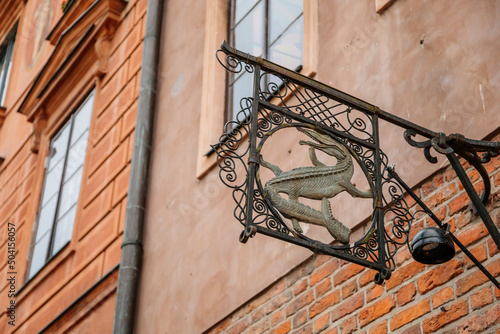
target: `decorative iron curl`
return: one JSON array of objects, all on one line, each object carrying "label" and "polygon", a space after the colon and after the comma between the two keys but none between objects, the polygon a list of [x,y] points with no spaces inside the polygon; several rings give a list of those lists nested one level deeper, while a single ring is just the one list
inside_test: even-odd
[{"label": "decorative iron curl", "polygon": [[290,112],[334,128],[339,131],[347,134],[351,131],[357,132],[358,138],[369,143],[374,143],[373,132],[369,127],[372,123],[372,116],[362,111],[355,109],[331,99],[325,95],[319,94],[312,90],[298,85],[274,73],[270,74],[264,73],[261,77],[261,81],[266,82],[264,78],[278,78],[272,82],[270,79],[268,84],[260,86],[260,95],[276,105],[281,105],[290,111]]},{"label": "decorative iron curl", "polygon": [[262,214],[265,213],[267,213],[266,208],[266,204],[264,200],[260,197],[258,195],[254,194],[254,198],[253,207],[254,212]]},{"label": "decorative iron curl", "polygon": [[[368,243],[364,246],[355,246],[352,250],[354,255],[362,259],[370,260],[374,262],[378,262],[378,243],[375,238],[371,238]],[[372,248],[375,244],[377,248]],[[370,245],[370,247],[366,246]]]},{"label": "decorative iron curl", "polygon": [[[235,56],[226,54],[223,50],[218,50],[216,53],[216,57],[220,65],[222,66],[228,71],[234,74],[238,74],[242,72],[244,70],[249,73],[253,73],[254,71],[254,66],[247,63],[243,62],[237,58]],[[222,53],[224,61],[222,61],[220,55],[219,57],[219,53]]]},{"label": "decorative iron curl", "polygon": [[376,181],[375,164],[374,159],[375,151],[371,149],[366,148],[356,143],[347,140],[343,140],[344,144],[352,150],[351,155],[356,159],[358,163],[363,165],[365,174],[367,178],[372,180],[372,184],[371,186],[373,190],[375,186],[374,181],[375,179]]},{"label": "decorative iron curl", "polygon": [[[248,167],[245,158],[248,154],[250,147],[244,146],[245,142],[244,140],[249,134],[250,117],[248,116],[252,106],[253,101],[249,98],[244,98],[240,101],[241,109],[240,114],[246,117],[239,117],[237,120],[226,123],[223,134],[220,138],[218,144],[211,146],[217,154],[217,163],[219,167],[219,178],[226,186],[232,189],[232,196],[236,205],[232,215],[244,226],[247,216]],[[244,177],[238,176],[238,169],[243,172]]]},{"label": "decorative iron curl", "polygon": [[281,233],[285,234],[289,234],[290,232],[287,227],[280,223],[278,219],[276,217],[272,216],[266,220],[266,227],[271,230],[274,230]]},{"label": "decorative iron curl", "polygon": [[258,211],[258,216],[253,219],[253,224],[262,224],[264,221],[267,228],[288,235],[290,231],[282,220],[279,213],[276,211],[269,201],[269,200],[265,195],[265,191],[262,185],[260,177],[260,170],[258,169],[256,173],[256,177],[255,180],[257,188],[254,191],[254,200],[258,201],[264,205],[262,207],[258,207],[263,209]]},{"label": "decorative iron curl", "polygon": [[225,129],[225,133],[220,137],[219,144],[212,146],[217,155],[217,163],[219,167],[219,177],[224,184],[230,188],[235,189],[241,188],[246,183],[246,177],[242,180],[238,179],[237,172],[238,167],[244,170],[246,176],[247,169],[246,162],[243,158],[248,152],[249,148],[244,149],[242,152],[238,153],[243,139],[248,133],[248,129],[245,127],[235,127],[229,130],[229,125],[226,124]]},{"label": "decorative iron curl", "polygon": [[[360,133],[364,134],[368,136],[367,141],[371,143],[374,143],[374,138],[372,134],[368,132],[368,128],[367,121],[358,116],[353,116],[355,117],[353,120],[351,119],[353,111],[354,110],[350,107],[346,109],[346,117],[350,126],[346,130],[346,132],[351,133],[352,130],[358,131]],[[368,118],[367,120],[371,123],[371,119],[368,115],[364,113],[360,113],[360,115],[363,115]]]},{"label": "decorative iron curl", "polygon": [[390,221],[384,232],[385,244],[385,255],[387,267],[394,271],[395,266],[395,262],[394,258],[399,248],[404,245],[408,245],[409,234],[414,220],[415,220],[414,214],[411,213],[410,208],[404,197],[404,190],[389,174],[389,169],[394,167],[387,165],[387,156],[381,159],[383,168],[382,175],[382,205],[386,208],[384,212],[384,217],[390,214],[395,215]]},{"label": "decorative iron curl", "polygon": [[247,171],[246,161],[242,158],[248,153],[248,148],[239,155],[236,151],[239,147],[240,140],[235,139],[235,134],[239,133],[241,134],[239,130],[235,130],[226,136],[227,140],[217,147],[213,146],[218,156],[217,163],[219,167],[219,177],[224,184],[228,187],[234,189],[242,187],[246,181],[246,176],[243,180],[239,179],[236,170],[241,167],[246,174]]},{"label": "decorative iron curl", "polygon": [[278,100],[283,102],[283,99],[288,95],[289,91],[288,81],[279,75],[263,72],[259,79],[260,85],[259,90],[259,94],[262,99],[269,101],[273,98],[277,98]]},{"label": "decorative iron curl", "polygon": [[[384,231],[385,245],[384,249],[385,255],[385,262],[386,266],[391,272],[395,270],[396,264],[394,257],[397,252],[398,248],[398,244],[394,241],[386,231]],[[389,276],[390,278],[390,273]]]},{"label": "decorative iron curl", "polygon": [[375,232],[372,238],[369,239],[366,244],[366,248],[368,249],[375,254],[377,253],[374,253],[378,250],[379,246],[377,235],[377,233]]},{"label": "decorative iron curl", "polygon": [[259,130],[258,135],[257,133],[258,138],[262,138],[264,132],[269,131],[272,127],[272,123],[266,118],[260,118],[257,122],[257,126]]},{"label": "decorative iron curl", "polygon": [[392,226],[389,227],[393,235],[389,237],[396,245],[403,245],[407,243],[412,221],[414,220],[414,216],[410,211],[408,205],[404,199],[403,195],[403,191],[399,185],[394,180],[389,180],[383,182],[383,187],[388,186],[388,191],[391,198],[389,204],[384,195],[384,203],[387,208],[385,214],[391,213],[395,215],[392,219]]},{"label": "decorative iron curl", "polygon": [[277,112],[271,112],[270,119],[272,123],[272,124],[277,125],[281,125],[285,121],[285,117],[281,114]]},{"label": "decorative iron curl", "polygon": [[436,145],[432,143],[432,140],[427,140],[419,142],[413,139],[417,134],[415,131],[408,129],[404,131],[404,137],[407,142],[412,146],[419,148],[423,148],[424,150],[424,155],[425,157],[429,162],[434,164],[438,162],[438,159],[430,153],[430,148],[435,146]]},{"label": "decorative iron curl", "polygon": [[242,186],[244,187],[239,187],[233,190],[232,195],[233,198],[236,204],[236,206],[233,212],[234,217],[243,225],[245,225],[246,217],[246,200],[247,202],[246,186]]},{"label": "decorative iron curl", "polygon": [[343,252],[347,254],[353,255],[361,259],[376,262],[378,262],[378,242],[375,233],[366,243],[354,245],[354,246],[344,249],[343,248]]},{"label": "decorative iron curl", "polygon": [[262,139],[265,136],[271,135],[280,128],[286,127],[293,124],[293,120],[291,118],[276,111],[272,111],[265,108],[261,108],[260,112],[262,116],[258,121],[257,137]]},{"label": "decorative iron curl", "polygon": [[222,137],[227,136],[227,135],[236,129],[240,129],[247,135],[249,130],[248,128],[251,122],[251,113],[253,102],[253,98],[245,97],[240,100],[240,110],[236,114],[235,119],[228,121],[224,126],[224,135],[220,138],[219,142],[226,140]]},{"label": "decorative iron curl", "polygon": [[224,156],[226,157],[223,157],[219,165],[220,169],[220,173],[221,179],[224,183],[225,185],[229,187],[234,187],[230,184],[234,182],[235,182],[237,178],[237,175],[235,170],[236,168],[236,164],[233,158],[228,156]]}]

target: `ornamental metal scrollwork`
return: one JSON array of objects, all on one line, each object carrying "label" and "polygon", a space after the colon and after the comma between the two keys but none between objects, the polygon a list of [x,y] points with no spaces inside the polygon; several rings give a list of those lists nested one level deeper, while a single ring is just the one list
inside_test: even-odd
[{"label": "ornamental metal scrollwork", "polygon": [[[217,155],[220,178],[225,185],[232,189],[232,196],[235,203],[234,216],[244,227],[240,237],[242,243],[259,233],[307,248],[316,253],[326,254],[376,270],[375,283],[380,284],[390,277],[396,263],[395,256],[400,246],[409,245],[409,235],[418,213],[428,214],[441,229],[445,226],[401,179],[389,164],[387,156],[380,148],[379,121],[383,120],[406,129],[404,137],[411,146],[424,149],[424,155],[429,162],[436,163],[438,158],[431,154],[430,149],[447,157],[496,244],[500,247],[500,234],[483,205],[488,199],[491,187],[488,174],[482,164],[500,154],[500,142],[491,142],[471,140],[457,134],[447,136],[424,128],[388,113],[371,104],[261,58],[257,58],[237,50],[223,42],[216,56],[222,66],[232,73],[249,73],[253,75],[253,92],[240,101],[240,112],[224,126],[224,133],[212,148]],[[300,140],[299,144],[308,147],[310,166],[293,168],[287,171],[269,162],[262,152],[269,138],[278,132],[291,128],[313,140]],[[373,208],[365,234],[357,240],[351,240],[350,224],[336,219],[337,212],[332,212],[330,199],[345,191],[357,200],[372,198]],[[479,172],[484,184],[483,194],[479,197],[455,155],[463,157]],[[335,240],[327,243],[312,239],[305,234],[300,222],[324,227]],[[354,161],[367,181],[369,190],[359,190],[352,182]],[[317,150],[335,158],[336,164],[325,163],[317,157]],[[322,202],[317,209],[302,203],[299,198]],[[411,196],[422,209],[411,209],[406,199]],[[273,175],[264,184],[260,174],[264,170]],[[424,140],[416,141],[415,136],[422,136]],[[500,283],[488,276],[499,288]],[[484,273],[484,267],[474,261]],[[472,260],[473,255],[464,251]]]},{"label": "ornamental metal scrollwork", "polygon": [[[219,49],[216,54],[216,58],[221,66],[222,66],[228,71],[234,74],[239,74],[243,71],[250,73],[254,73],[254,67],[248,63],[241,60],[233,55],[227,54],[222,55],[223,51]],[[220,58],[221,54],[223,59]]]}]

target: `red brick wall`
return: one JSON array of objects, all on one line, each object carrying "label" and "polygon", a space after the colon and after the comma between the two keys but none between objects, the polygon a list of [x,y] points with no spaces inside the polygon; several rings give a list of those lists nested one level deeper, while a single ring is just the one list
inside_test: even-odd
[{"label": "red brick wall", "polygon": [[[397,267],[392,276],[383,286],[373,283],[375,271],[325,255],[314,255],[209,330],[205,334],[268,333],[321,333],[336,334],[359,333],[367,334],[396,333],[485,333],[500,333],[500,292],[472,263],[462,252],[458,251],[454,258],[447,263],[432,266],[420,264],[412,259],[408,250],[406,246],[399,250],[396,257]],[[479,217],[468,210],[468,198],[451,167],[438,171],[414,190],[443,222],[451,224],[452,230],[459,239],[494,276],[500,276],[500,254]],[[495,223],[500,226],[500,158],[495,158],[487,166],[493,188],[491,199],[487,207]],[[414,223],[414,232],[427,226],[435,226],[427,216],[419,215]],[[480,189],[477,172],[468,168],[470,177]],[[417,207],[413,203],[412,212]]]},{"label": "red brick wall", "polygon": [[[139,90],[140,72],[147,0],[130,0],[123,12],[121,21],[112,40],[108,73],[97,83],[95,100],[79,205],[81,215],[76,219],[74,234],[70,245],[35,276],[17,296],[16,327],[7,326],[6,307],[10,301],[7,297],[6,264],[7,222],[15,222],[17,229],[17,290],[25,283],[34,217],[38,208],[38,184],[43,184],[43,174],[37,166],[43,165],[44,155],[30,152],[30,136],[22,143],[11,143],[19,146],[17,153],[1,165],[0,172],[0,333],[11,332],[34,333],[39,331],[69,306],[102,277],[120,262],[120,249],[124,223],[128,184],[134,136],[135,120]],[[63,321],[77,323],[75,331],[85,332],[86,325],[89,321],[99,325],[100,329],[111,328],[113,319],[115,296],[108,293],[101,297],[103,301],[88,310],[83,304],[74,317]]]}]

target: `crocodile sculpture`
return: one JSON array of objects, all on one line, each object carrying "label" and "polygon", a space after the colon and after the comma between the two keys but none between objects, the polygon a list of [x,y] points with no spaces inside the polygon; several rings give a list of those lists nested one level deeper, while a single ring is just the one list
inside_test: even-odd
[{"label": "crocodile sculpture", "polygon": [[[260,156],[260,165],[271,170],[276,175],[265,184],[264,190],[272,205],[285,217],[291,219],[295,231],[303,233],[298,221],[317,225],[324,226],[334,238],[343,244],[348,244],[351,231],[332,215],[329,199],[346,190],[353,197],[372,198],[372,190],[360,191],[350,182],[354,172],[352,157],[348,149],[339,142],[328,136],[311,129],[299,128],[296,129],[305,134],[316,142],[300,140],[299,144],[309,146],[309,154],[311,162],[315,166],[297,168],[284,172],[277,166],[267,162]],[[328,166],[318,160],[315,150],[320,150],[337,159],[337,163],[333,166]],[[299,197],[322,201],[321,211],[312,208],[298,201]],[[284,193],[288,195],[288,201],[279,194]]]}]

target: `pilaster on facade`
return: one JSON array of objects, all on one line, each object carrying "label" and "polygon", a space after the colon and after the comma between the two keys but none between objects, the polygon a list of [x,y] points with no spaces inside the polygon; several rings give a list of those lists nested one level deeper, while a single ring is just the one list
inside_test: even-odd
[{"label": "pilaster on facade", "polygon": [[[45,104],[47,100],[60,100],[64,98],[60,96],[66,94],[77,85],[94,80],[92,72],[101,76],[105,74],[110,55],[109,44],[120,21],[120,13],[126,7],[126,2],[122,0],[101,0],[93,2],[84,12],[80,6],[75,5],[66,13],[51,34],[51,43],[57,39],[53,53],[41,72],[35,80],[20,108],[19,112],[27,115],[29,121],[33,121],[38,113],[42,110],[41,106]],[[69,21],[75,14],[80,14],[74,21]],[[97,68],[93,71],[88,71],[89,68]]]},{"label": "pilaster on facade", "polygon": [[[24,57],[14,58],[13,82],[17,85],[27,70],[40,69],[25,84],[16,103],[0,110],[0,122],[20,122],[19,135],[23,140],[9,142],[15,149],[0,166],[0,225],[3,229],[9,221],[17,226],[16,317],[15,328],[7,324],[8,314],[4,308],[0,313],[0,332],[8,333],[17,330],[29,332],[50,331],[74,331],[107,332],[111,330],[116,293],[116,285],[123,230],[139,88],[146,1],[98,0],[76,0],[62,13],[59,1],[42,0],[27,2],[18,2],[21,6],[13,20],[19,20],[20,31],[27,31],[32,22],[22,14],[37,12],[31,7],[50,1],[52,18],[58,18],[42,41],[41,51],[50,51],[50,56],[33,58],[39,62],[29,68],[23,67]],[[55,151],[51,149],[56,136],[89,97],[89,92],[93,97],[88,128],[88,142],[75,153],[84,160],[80,170],[82,176],[71,239],[57,253],[47,259],[41,269],[33,274],[29,273],[33,252],[48,164]],[[0,292],[3,301],[7,302],[6,285],[2,282]],[[0,135],[0,147],[6,139]],[[11,9],[1,6],[0,12]],[[25,45],[21,43],[20,51],[24,52]],[[0,32],[6,20],[1,20]],[[7,240],[0,240],[2,246]],[[5,269],[5,261],[0,266]]]}]

